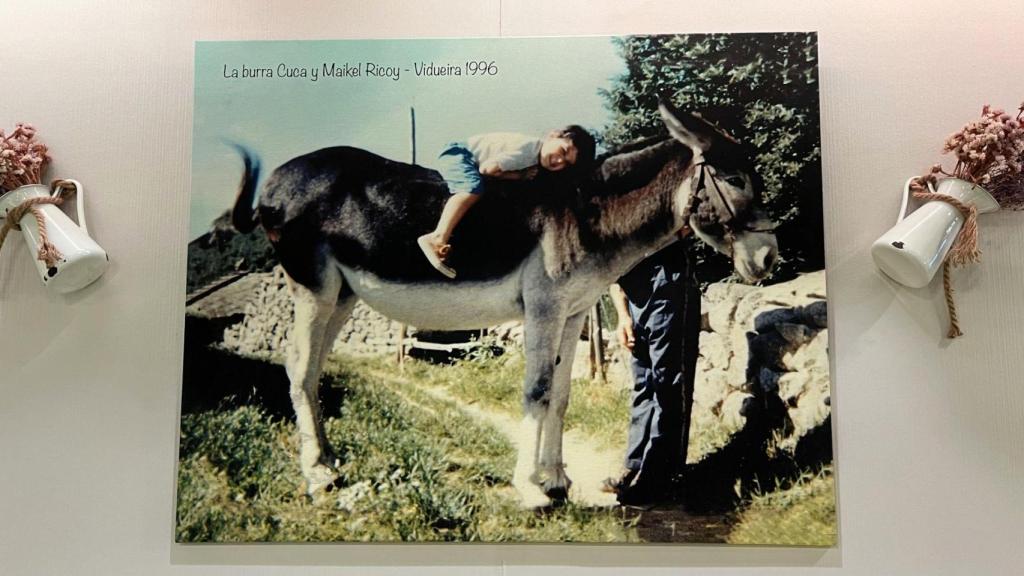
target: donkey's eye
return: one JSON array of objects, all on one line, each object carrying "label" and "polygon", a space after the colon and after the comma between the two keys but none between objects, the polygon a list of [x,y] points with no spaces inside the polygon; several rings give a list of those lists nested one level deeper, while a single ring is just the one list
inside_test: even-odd
[{"label": "donkey's eye", "polygon": [[731,176],[725,179],[728,184],[733,187],[741,189],[745,187],[746,183],[742,177],[738,176]]}]

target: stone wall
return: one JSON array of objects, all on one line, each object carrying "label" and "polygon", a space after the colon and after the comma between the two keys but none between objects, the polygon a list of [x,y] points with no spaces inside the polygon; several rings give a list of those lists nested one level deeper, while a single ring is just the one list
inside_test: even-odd
[{"label": "stone wall", "polygon": [[[256,285],[250,300],[245,307],[245,319],[225,330],[224,346],[240,353],[258,355],[283,354],[293,325],[293,304],[287,288],[283,271],[279,266],[273,272],[259,275],[261,279]],[[335,351],[355,356],[377,356],[397,353],[400,324],[384,317],[359,301],[342,328],[334,345]]]},{"label": "stone wall", "polygon": [[781,445],[790,447],[805,433],[824,422],[830,413],[830,390],[826,299],[824,270],[788,282],[761,288],[737,284],[712,284],[704,295],[703,310],[705,317],[704,328],[700,336],[700,352],[695,385],[693,418],[696,425],[722,426],[729,434],[739,430],[744,424],[744,408],[752,399],[777,396],[785,406],[791,424]]}]

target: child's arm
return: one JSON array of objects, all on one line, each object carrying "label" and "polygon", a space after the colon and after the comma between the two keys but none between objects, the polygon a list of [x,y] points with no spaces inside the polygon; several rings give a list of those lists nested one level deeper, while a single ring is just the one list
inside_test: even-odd
[{"label": "child's arm", "polygon": [[534,166],[521,170],[507,171],[501,170],[498,160],[491,160],[482,164],[480,168],[480,173],[485,176],[510,180],[519,180],[533,178],[536,174],[537,168]]}]

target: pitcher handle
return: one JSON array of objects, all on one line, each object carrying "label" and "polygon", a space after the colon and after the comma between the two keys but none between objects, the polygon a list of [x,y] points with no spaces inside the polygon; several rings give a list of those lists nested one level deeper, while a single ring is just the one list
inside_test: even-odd
[{"label": "pitcher handle", "polygon": [[900,210],[897,220],[898,223],[905,219],[909,201],[910,193],[910,186],[913,181],[917,179],[917,177],[911,177],[906,182],[904,186]]},{"label": "pitcher handle", "polygon": [[[913,181],[917,179],[917,177],[911,177],[905,182],[900,211],[897,220],[898,223],[905,219],[910,197],[910,187]],[[927,182],[927,187],[932,194],[937,193],[931,182]]]},{"label": "pitcher handle", "polygon": [[[89,236],[86,219],[84,211],[84,189],[79,181],[72,179],[61,179],[61,182],[66,182],[72,185],[75,189],[78,224],[85,234]],[[61,187],[57,185],[51,194],[54,198],[61,193]]]}]

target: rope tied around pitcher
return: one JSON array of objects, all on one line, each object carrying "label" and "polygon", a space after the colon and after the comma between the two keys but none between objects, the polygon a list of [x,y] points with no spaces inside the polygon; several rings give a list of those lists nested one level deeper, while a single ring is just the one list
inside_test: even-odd
[{"label": "rope tied around pitcher", "polygon": [[949,316],[950,327],[947,333],[947,338],[954,338],[964,335],[959,325],[951,279],[951,268],[964,266],[968,264],[980,262],[982,253],[978,245],[977,208],[972,205],[968,205],[949,195],[928,192],[928,184],[934,185],[937,179],[934,171],[926,176],[919,177],[913,180],[910,187],[914,198],[923,201],[938,200],[951,205],[963,215],[964,223],[943,262],[943,283],[945,299]]},{"label": "rope tied around pitcher", "polygon": [[20,222],[24,216],[31,212],[35,218],[38,229],[40,245],[36,258],[46,263],[47,267],[54,267],[63,256],[48,238],[44,216],[39,206],[47,204],[60,206],[64,201],[75,189],[74,185],[65,180],[56,180],[51,184],[51,189],[61,191],[56,195],[28,199],[9,211],[6,216],[4,224],[0,229],[0,250],[7,236],[11,230],[21,230]]}]

